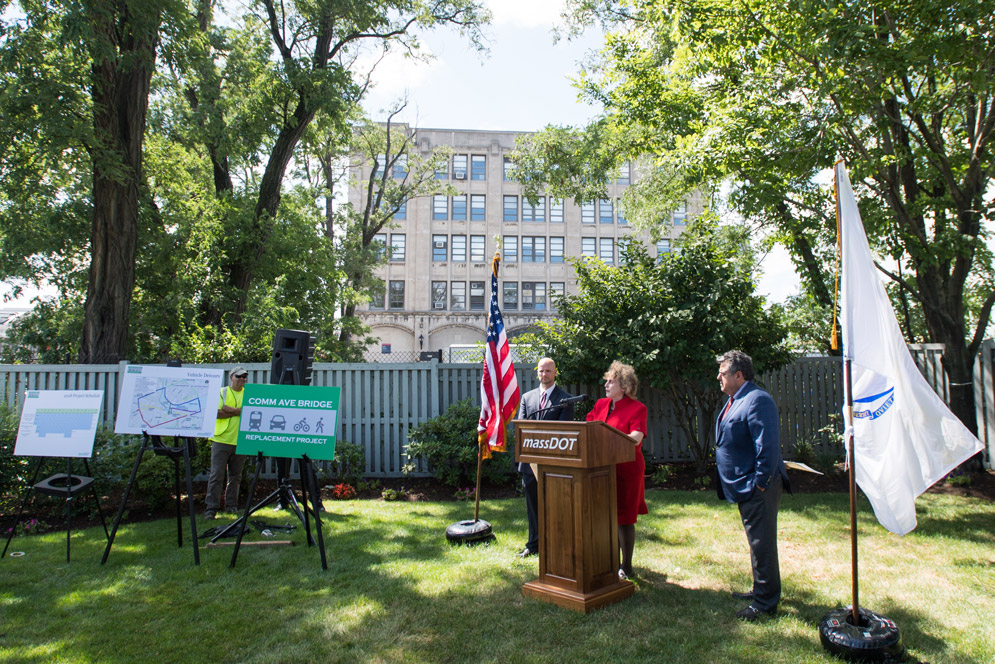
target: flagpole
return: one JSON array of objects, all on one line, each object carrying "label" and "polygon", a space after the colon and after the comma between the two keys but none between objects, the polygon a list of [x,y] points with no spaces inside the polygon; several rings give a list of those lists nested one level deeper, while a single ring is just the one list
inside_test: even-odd
[{"label": "flagpole", "polygon": [[[474,522],[479,521],[479,508],[481,488],[482,463],[483,459],[483,444],[478,443],[478,448],[477,471],[476,477],[475,500]],[[495,278],[498,278],[499,273],[500,253],[495,253],[492,263],[492,271]],[[490,313],[488,312],[485,330],[490,328]]]},{"label": "flagpole", "polygon": [[[861,623],[859,612],[858,536],[857,527],[857,490],[855,468],[855,441],[853,423],[852,369],[849,344],[844,344],[843,352],[846,396],[846,430],[848,431],[847,458],[850,506],[851,556],[851,569],[852,599],[851,614],[852,624],[858,627]],[[836,203],[838,249],[842,255],[842,239],[843,228],[839,193],[838,170],[834,167],[834,191]],[[850,338],[846,342],[853,342]]]}]

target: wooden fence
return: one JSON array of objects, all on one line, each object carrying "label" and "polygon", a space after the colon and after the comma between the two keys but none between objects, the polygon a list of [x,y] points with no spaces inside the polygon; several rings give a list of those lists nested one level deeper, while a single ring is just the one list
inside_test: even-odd
[{"label": "wooden fence", "polygon": [[[314,364],[313,385],[342,387],[342,394],[336,439],[360,444],[366,451],[366,477],[401,477],[409,429],[445,411],[452,403],[470,397],[479,403],[480,365],[440,363],[434,362],[392,363]],[[801,357],[784,368],[758,376],[758,382],[768,389],[779,406],[783,447],[789,458],[797,441],[809,441],[818,449],[830,444],[826,433],[820,433],[842,409],[842,364],[839,358]],[[125,362],[118,365],[0,365],[0,398],[11,407],[19,407],[27,390],[104,390],[102,422],[113,426]],[[649,435],[643,448],[654,463],[692,459],[686,435],[678,425],[670,401],[658,390],[642,389],[639,396],[649,409]],[[976,366],[975,383],[979,436],[986,445],[985,464],[991,466],[991,447],[995,437],[995,408],[992,376],[995,369],[995,342],[986,341]],[[946,399],[949,388],[940,363],[941,345],[932,344],[911,346],[919,368],[936,391]],[[534,370],[530,365],[515,365],[522,393],[538,386]],[[248,364],[249,383],[269,383],[269,364]],[[600,386],[564,386],[575,393],[585,392],[592,397],[602,396]],[[699,413],[699,430],[713,426],[714,413]],[[425,467],[418,465],[416,475],[425,475]],[[227,368],[220,365],[202,365],[206,367]]]}]

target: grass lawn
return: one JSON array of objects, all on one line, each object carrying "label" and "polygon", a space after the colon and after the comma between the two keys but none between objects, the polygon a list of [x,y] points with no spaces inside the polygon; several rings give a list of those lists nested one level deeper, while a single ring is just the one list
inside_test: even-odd
[{"label": "grass lawn", "polygon": [[[730,590],[749,588],[749,553],[735,507],[717,501],[712,492],[647,491],[650,514],[638,520],[635,564],[638,588],[634,598],[585,616],[522,597],[521,585],[537,576],[538,561],[514,557],[525,541],[525,511],[522,499],[483,501],[480,516],[491,522],[499,539],[489,546],[451,548],[443,537],[447,524],[472,516],[472,503],[351,501],[328,502],[324,523],[329,569],[322,572],[317,549],[305,547],[302,527],[291,536],[298,546],[241,550],[235,570],[228,569],[231,548],[201,550],[202,565],[194,567],[190,545],[177,549],[174,520],[122,525],[106,567],[98,564],[106,541],[99,526],[73,535],[71,564],[65,562],[65,533],[15,537],[10,549],[26,555],[0,560],[0,662],[45,663],[191,662],[554,663],[598,662],[783,663],[835,662],[820,646],[816,623],[830,609],[850,602],[850,574],[847,496],[840,494],[808,494],[784,497],[779,525],[783,596],[779,617],[759,624],[740,624],[733,613],[745,604],[729,597]],[[896,621],[915,658],[932,663],[995,663],[995,504],[984,500],[928,494],[919,500],[919,528],[902,539],[879,527],[865,502],[860,511],[861,604]],[[264,510],[256,516],[284,523],[286,515]]]}]

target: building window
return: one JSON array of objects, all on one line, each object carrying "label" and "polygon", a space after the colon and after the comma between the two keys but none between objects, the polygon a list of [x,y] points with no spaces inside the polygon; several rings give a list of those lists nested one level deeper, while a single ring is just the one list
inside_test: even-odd
[{"label": "building window", "polygon": [[481,281],[470,281],[470,310],[484,310],[484,304],[485,282]]},{"label": "building window", "polygon": [[503,301],[502,308],[506,310],[518,310],[518,282],[504,282],[503,287]]},{"label": "building window", "polygon": [[522,200],[522,222],[545,222],[545,197],[538,197],[535,205],[532,205],[523,195]]},{"label": "building window", "polygon": [[595,221],[595,204],[592,202],[581,204],[581,219],[582,223],[589,223],[593,224]]},{"label": "building window", "polygon": [[406,178],[408,172],[407,165],[407,154],[398,155],[392,167],[392,178],[402,180]]},{"label": "building window", "polygon": [[617,240],[618,262],[619,265],[628,265],[629,263],[627,256],[627,252],[629,247],[633,241],[631,237],[619,237]]},{"label": "building window", "polygon": [[470,262],[483,262],[485,259],[485,248],[486,236],[482,235],[470,235]]},{"label": "building window", "polygon": [[458,195],[452,197],[452,210],[451,219],[458,221],[466,221],[467,217],[467,195]]},{"label": "building window", "polygon": [[444,235],[432,235],[432,258],[433,262],[443,262],[447,261],[448,255],[448,236]]},{"label": "building window", "polygon": [[446,160],[442,160],[438,165],[435,170],[435,180],[449,180],[449,170],[448,159]]},{"label": "building window", "polygon": [[406,200],[401,202],[399,207],[392,217],[396,220],[406,220]]},{"label": "building window", "polygon": [[466,242],[467,240],[466,235],[453,235],[451,239],[451,260],[455,262],[466,262]]},{"label": "building window", "polygon": [[431,285],[431,298],[433,310],[446,310],[447,283],[444,281],[433,281]]},{"label": "building window", "polygon": [[371,294],[371,299],[369,305],[369,310],[383,310],[385,307],[385,294],[382,288],[383,284],[381,282],[380,289],[376,292]]},{"label": "building window", "polygon": [[551,198],[549,199],[550,205],[550,223],[564,223],[564,204],[562,198]]},{"label": "building window", "polygon": [[384,255],[387,244],[387,235],[384,233],[374,234],[371,247],[377,260],[380,260]]},{"label": "building window", "polygon": [[596,257],[596,238],[588,237],[582,238],[581,255],[585,257]]},{"label": "building window", "polygon": [[546,244],[546,237],[538,237],[522,236],[522,262],[545,262]]},{"label": "building window", "polygon": [[465,180],[467,177],[467,155],[463,154],[464,155],[453,155],[453,177],[457,180]]},{"label": "building window", "polygon": [[617,174],[617,184],[622,185],[629,185],[631,182],[631,163],[627,161],[619,166]]},{"label": "building window", "polygon": [[622,204],[622,199],[616,199],[617,219],[618,224],[622,225],[626,225],[628,224],[627,220],[624,216]]},{"label": "building window", "polygon": [[406,244],[406,235],[404,234],[393,233],[391,236],[391,246],[390,261],[395,262],[405,262]]},{"label": "building window", "polygon": [[451,282],[451,289],[450,310],[455,311],[466,311],[466,282]]},{"label": "building window", "polygon": [[404,310],[405,283],[403,280],[391,280],[389,283],[389,309],[394,310]]},{"label": "building window", "polygon": [[448,198],[443,195],[433,195],[433,220],[448,220]]},{"label": "building window", "polygon": [[470,196],[470,221],[486,221],[486,199],[485,195],[479,194],[475,194]]},{"label": "building window", "polygon": [[518,263],[518,236],[505,236],[503,239],[503,260],[507,263]]},{"label": "building window", "polygon": [[514,163],[511,158],[507,156],[503,158],[503,167],[504,181],[514,181],[515,177],[515,172],[516,168]]},{"label": "building window", "polygon": [[549,238],[549,255],[551,263],[560,263],[564,262],[564,237],[558,237],[554,236]]},{"label": "building window", "polygon": [[662,239],[657,242],[656,246],[657,252],[657,260],[658,262],[662,260],[664,256],[665,256],[671,252],[671,239]]},{"label": "building window", "polygon": [[373,173],[372,174],[373,179],[378,180],[382,178],[387,160],[387,155],[382,153],[375,156],[372,168]]},{"label": "building window", "polygon": [[603,224],[611,224],[614,222],[613,213],[613,201],[610,199],[599,199],[599,221]]},{"label": "building window", "polygon": [[549,285],[549,311],[555,311],[555,304],[558,300],[558,298],[562,297],[565,291],[565,282],[551,282]]},{"label": "building window", "polygon": [[687,224],[687,204],[685,200],[679,204],[673,215],[673,224],[682,226]]},{"label": "building window", "polygon": [[610,238],[600,238],[599,247],[599,258],[606,264],[610,264],[614,263],[614,239],[609,237]]},{"label": "building window", "polygon": [[518,222],[518,197],[515,195],[504,195],[504,211],[503,220],[507,222]]},{"label": "building window", "polygon": [[471,180],[486,180],[486,155],[471,155]]},{"label": "building window", "polygon": [[529,310],[542,311],[546,310],[546,284],[543,282],[522,282],[522,310]]}]

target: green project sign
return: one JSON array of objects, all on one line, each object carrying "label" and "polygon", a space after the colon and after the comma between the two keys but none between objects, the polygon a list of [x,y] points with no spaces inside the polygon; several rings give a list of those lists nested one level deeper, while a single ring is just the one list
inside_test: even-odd
[{"label": "green project sign", "polygon": [[335,447],[335,435],[341,388],[335,387],[247,384],[244,389],[244,393],[236,451],[240,454],[256,456],[260,452],[266,456],[299,458],[305,455],[312,460],[333,460]]}]

